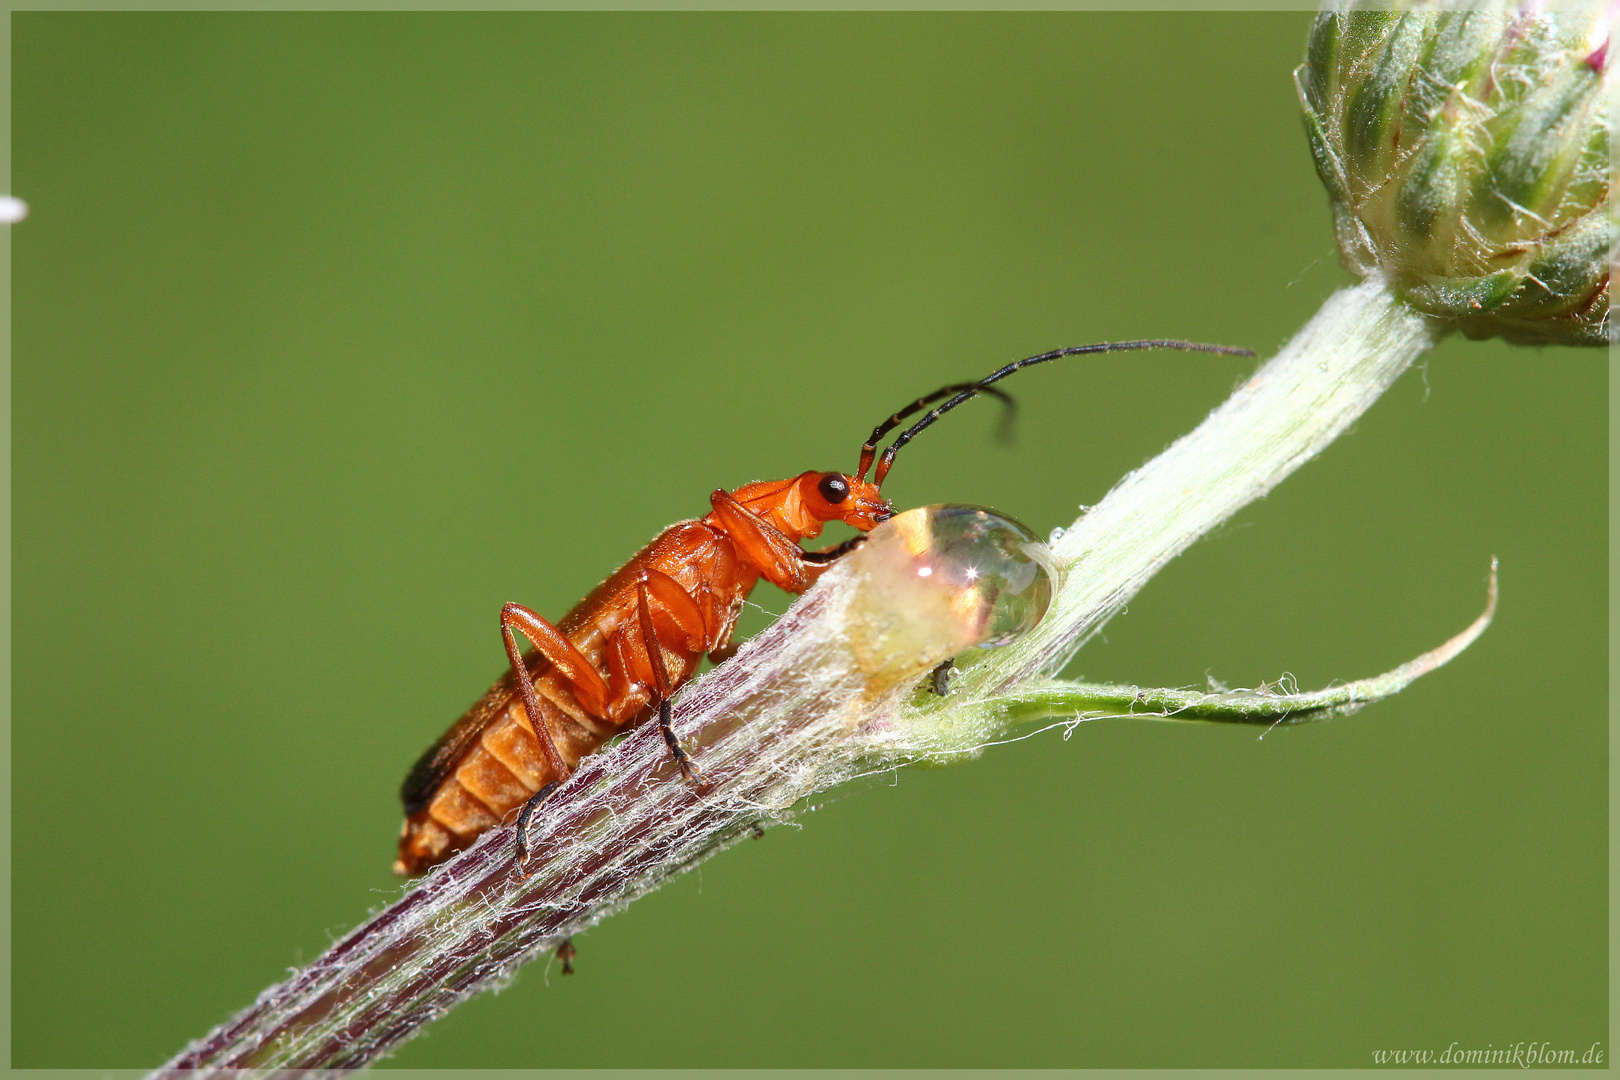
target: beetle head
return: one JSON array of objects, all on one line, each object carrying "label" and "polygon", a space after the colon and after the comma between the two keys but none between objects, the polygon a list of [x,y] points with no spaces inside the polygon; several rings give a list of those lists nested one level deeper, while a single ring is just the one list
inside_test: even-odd
[{"label": "beetle head", "polygon": [[811,472],[803,473],[798,479],[799,496],[805,511],[819,522],[841,521],[861,531],[868,531],[896,513],[895,507],[882,497],[876,484],[839,472]]}]

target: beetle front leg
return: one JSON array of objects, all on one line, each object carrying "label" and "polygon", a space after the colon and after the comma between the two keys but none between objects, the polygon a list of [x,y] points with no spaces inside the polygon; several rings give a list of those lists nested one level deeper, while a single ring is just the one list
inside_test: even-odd
[{"label": "beetle front leg", "polygon": [[723,490],[715,490],[710,497],[716,518],[746,562],[756,567],[765,579],[787,592],[802,594],[817,580],[836,553],[825,559],[813,558],[784,533],[748,510],[729,493]]},{"label": "beetle front leg", "polygon": [[850,538],[839,544],[811,552],[804,552],[800,555],[804,561],[813,564],[827,564],[835,561],[853,550],[868,539],[867,535],[863,534]]}]

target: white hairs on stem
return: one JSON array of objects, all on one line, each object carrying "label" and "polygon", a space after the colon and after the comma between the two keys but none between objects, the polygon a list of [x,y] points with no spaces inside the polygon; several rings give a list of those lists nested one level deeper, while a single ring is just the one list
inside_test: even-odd
[{"label": "white hairs on stem", "polygon": [[1048,679],[1165,563],[1241,507],[1260,497],[1344,431],[1439,336],[1434,324],[1399,303],[1378,279],[1338,293],[1277,357],[1266,363],[1195,430],[1120,483],[1052,545],[1064,579],[1042,623],[1015,644],[977,655],[943,700],[910,693],[950,641],[929,641],[939,629],[924,618],[906,649],[857,652],[856,641],[876,617],[906,620],[907,611],[875,611],[858,561],[839,567],[733,659],[684,689],[675,706],[675,727],[703,769],[698,785],[682,782],[655,725],[645,725],[582,766],[536,815],[532,860],[522,873],[513,866],[511,828],[496,829],[229,1022],[187,1048],[161,1070],[356,1068],[375,1060],[466,997],[508,979],[519,966],[763,824],[780,819],[800,800],[857,774],[921,759],[943,761],[973,755],[1018,719],[1017,694]]}]

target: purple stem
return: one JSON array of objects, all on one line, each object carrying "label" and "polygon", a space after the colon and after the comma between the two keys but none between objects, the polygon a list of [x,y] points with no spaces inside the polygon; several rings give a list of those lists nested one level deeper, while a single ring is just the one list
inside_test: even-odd
[{"label": "purple stem", "polygon": [[[849,775],[854,764],[845,738],[863,723],[881,720],[903,696],[901,687],[873,701],[837,627],[852,587],[850,575],[832,575],[729,663],[690,685],[676,704],[673,722],[704,768],[695,784],[682,781],[655,725],[642,725],[617,746],[581,762],[579,770],[546,802],[531,824],[531,856],[522,873],[515,865],[513,829],[494,829],[395,903],[347,935],[302,971],[264,992],[247,1010],[188,1047],[154,1075],[177,1078],[182,1070],[357,1068],[377,1059],[465,998],[507,976],[524,963],[789,809],[794,801]],[[815,680],[783,693],[783,670]]]}]

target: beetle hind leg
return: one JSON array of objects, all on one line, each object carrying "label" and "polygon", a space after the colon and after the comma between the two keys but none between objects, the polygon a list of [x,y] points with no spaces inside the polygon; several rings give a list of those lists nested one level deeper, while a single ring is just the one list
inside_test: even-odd
[{"label": "beetle hind leg", "polygon": [[526,801],[517,819],[515,830],[514,860],[520,872],[528,858],[527,836],[530,822],[537,809],[560,785],[561,781],[552,781],[544,786]]}]

